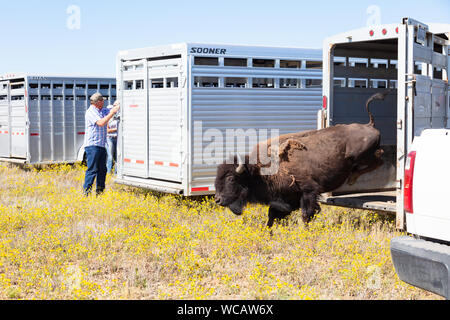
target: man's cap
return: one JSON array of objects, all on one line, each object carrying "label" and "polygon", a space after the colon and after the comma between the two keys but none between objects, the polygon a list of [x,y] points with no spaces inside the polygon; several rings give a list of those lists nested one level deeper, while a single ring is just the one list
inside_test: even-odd
[{"label": "man's cap", "polygon": [[102,95],[103,94],[97,93],[93,94],[90,98],[91,103],[92,102],[96,102],[104,99]]}]

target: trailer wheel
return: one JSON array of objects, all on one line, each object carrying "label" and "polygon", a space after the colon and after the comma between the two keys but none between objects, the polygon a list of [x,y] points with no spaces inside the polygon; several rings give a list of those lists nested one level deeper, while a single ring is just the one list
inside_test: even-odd
[{"label": "trailer wheel", "polygon": [[87,162],[86,153],[84,152],[83,156],[83,160],[81,162],[82,167],[83,166],[87,166]]}]

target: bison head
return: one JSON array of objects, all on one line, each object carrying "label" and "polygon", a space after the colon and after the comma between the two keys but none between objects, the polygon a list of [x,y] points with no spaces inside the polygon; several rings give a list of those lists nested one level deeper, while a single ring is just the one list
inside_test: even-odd
[{"label": "bison head", "polygon": [[229,164],[225,163],[219,166],[217,170],[217,174],[215,184],[216,193],[215,198],[216,203],[224,207],[228,207],[235,215],[241,215],[244,208],[248,201],[250,176],[248,170],[248,166],[244,165],[242,159],[238,156],[234,158],[234,164]]}]

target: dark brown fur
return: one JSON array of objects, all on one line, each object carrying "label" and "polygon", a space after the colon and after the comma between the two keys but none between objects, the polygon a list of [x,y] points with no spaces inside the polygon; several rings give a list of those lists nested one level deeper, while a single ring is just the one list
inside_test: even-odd
[{"label": "dark brown fur", "polygon": [[[220,205],[229,207],[233,213],[240,215],[246,203],[260,203],[269,205],[269,219],[267,224],[270,228],[276,219],[284,218],[301,207],[303,222],[308,223],[320,209],[317,199],[320,194],[333,191],[342,186],[345,182],[354,183],[360,175],[374,170],[382,165],[381,156],[383,152],[380,148],[380,133],[374,126],[373,117],[368,107],[371,102],[376,99],[384,99],[385,94],[378,94],[369,98],[366,106],[371,121],[367,124],[361,124],[339,125],[320,130],[315,130],[279,136],[279,170],[275,175],[261,176],[262,164],[249,164],[250,157],[246,155],[243,173],[238,174],[236,170],[240,162],[236,156],[233,164],[223,164],[219,166],[215,183],[216,191],[216,202]],[[272,141],[268,140],[254,148],[257,155],[267,148],[269,155],[272,151]]]}]

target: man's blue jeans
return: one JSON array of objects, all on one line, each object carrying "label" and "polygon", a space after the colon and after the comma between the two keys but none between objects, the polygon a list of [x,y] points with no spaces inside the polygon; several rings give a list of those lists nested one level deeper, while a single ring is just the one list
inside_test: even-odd
[{"label": "man's blue jeans", "polygon": [[[117,155],[117,137],[108,137],[107,140],[107,173],[111,173],[112,169],[114,163],[116,163]],[[117,171],[115,167],[115,169],[115,174]]]},{"label": "man's blue jeans", "polygon": [[96,180],[96,193],[99,194],[103,192],[105,188],[105,184],[107,168],[106,167],[107,153],[105,147],[90,146],[85,148],[87,164],[87,169],[85,177],[85,181],[83,187],[85,194],[90,194],[95,178]]}]

